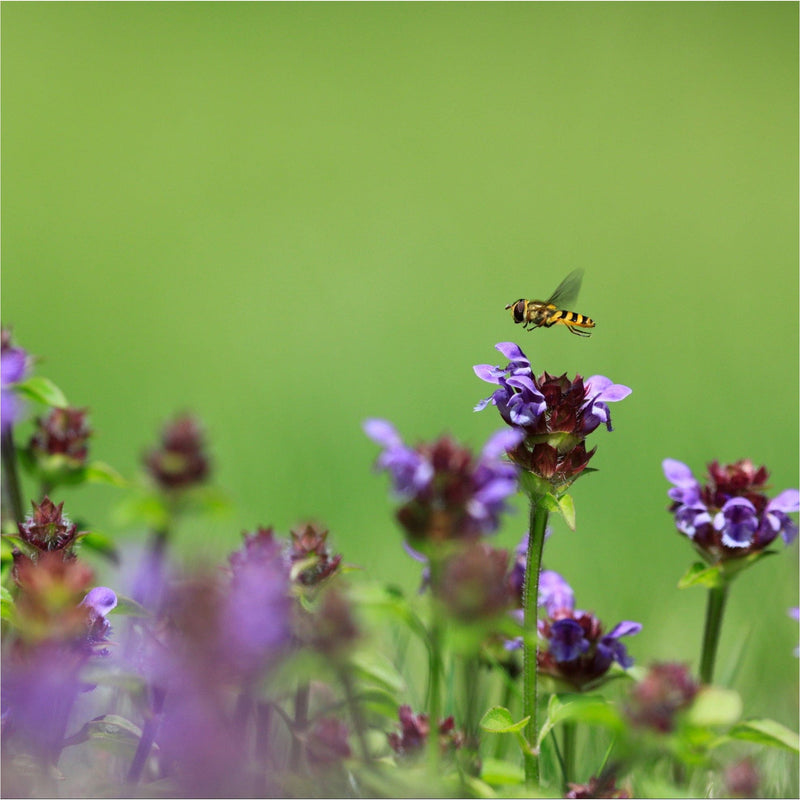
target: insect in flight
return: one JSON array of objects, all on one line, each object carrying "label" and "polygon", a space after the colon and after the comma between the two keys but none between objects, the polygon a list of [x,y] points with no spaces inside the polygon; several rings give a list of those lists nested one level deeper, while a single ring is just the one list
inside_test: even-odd
[{"label": "insect in flight", "polygon": [[591,318],[575,312],[566,310],[562,307],[575,301],[579,292],[584,270],[573,270],[559,285],[547,301],[520,299],[506,306],[506,310],[510,310],[515,323],[522,323],[524,328],[551,327],[558,324],[565,325],[572,334],[587,337],[592,333],[587,329],[595,327],[595,323]]}]

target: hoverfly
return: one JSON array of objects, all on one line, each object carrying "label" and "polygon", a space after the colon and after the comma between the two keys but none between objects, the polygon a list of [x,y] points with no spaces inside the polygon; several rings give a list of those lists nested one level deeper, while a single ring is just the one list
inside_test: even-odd
[{"label": "hoverfly", "polygon": [[506,306],[506,310],[510,310],[515,323],[523,323],[523,328],[551,327],[557,324],[565,325],[571,333],[580,336],[590,337],[591,331],[581,329],[595,328],[595,322],[587,316],[563,309],[563,306],[568,305],[575,301],[581,285],[583,270],[573,270],[559,285],[547,301],[521,299]]}]

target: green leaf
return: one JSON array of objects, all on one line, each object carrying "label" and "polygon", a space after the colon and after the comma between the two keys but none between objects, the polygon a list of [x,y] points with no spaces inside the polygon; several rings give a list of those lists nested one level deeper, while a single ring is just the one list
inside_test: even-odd
[{"label": "green leaf", "polygon": [[481,779],[492,786],[505,786],[519,784],[524,782],[524,770],[520,765],[504,760],[492,758],[487,758],[482,761],[481,774]]},{"label": "green leaf", "polygon": [[571,495],[565,494],[559,498],[558,503],[559,510],[570,530],[575,530],[576,519],[574,501]]},{"label": "green leaf", "polygon": [[39,376],[33,376],[24,381],[13,384],[15,391],[28,398],[52,407],[66,408],[69,404],[64,394],[53,382],[46,378]]},{"label": "green leaf", "polygon": [[740,717],[742,710],[742,702],[738,693],[734,691],[712,686],[703,688],[698,694],[687,713],[686,720],[690,725],[701,727],[732,724]]},{"label": "green leaf", "polygon": [[136,748],[142,733],[141,729],[129,720],[121,716],[108,714],[98,717],[85,724],[78,732],[64,741],[65,747],[84,743],[91,740],[106,749],[118,754],[127,754]]},{"label": "green leaf", "polygon": [[91,531],[79,537],[82,546],[106,558],[115,564],[119,563],[119,556],[112,539],[107,535],[97,531]]},{"label": "green leaf", "polygon": [[728,731],[728,737],[753,742],[769,747],[784,749],[796,753],[800,752],[800,741],[797,733],[777,722],[769,719],[754,719],[740,722]]},{"label": "green leaf", "polygon": [[604,727],[616,732],[621,732],[625,726],[624,721],[615,707],[599,695],[556,694],[551,697],[548,704],[547,715],[540,731],[537,746],[541,747],[542,742],[549,732],[559,723],[566,721],[574,721]]},{"label": "green leaf", "polygon": [[681,589],[699,585],[711,588],[722,586],[724,581],[720,564],[710,566],[701,562],[695,562],[679,581],[678,586]]},{"label": "green leaf", "polygon": [[350,660],[353,666],[363,675],[394,692],[399,693],[405,690],[406,686],[405,681],[388,658],[380,653],[373,650],[362,650],[355,653]]},{"label": "green leaf", "polygon": [[149,611],[136,601],[128,597],[117,594],[117,605],[111,613],[138,618],[145,618],[151,616]]},{"label": "green leaf", "polygon": [[113,515],[115,523],[121,526],[142,525],[154,530],[164,530],[168,525],[171,517],[169,509],[160,496],[154,492],[140,492],[133,493],[121,500],[114,510]]},{"label": "green leaf", "polygon": [[129,484],[112,466],[100,461],[94,461],[87,465],[85,469],[85,478],[87,482],[105,484],[111,485],[120,488],[126,488]]},{"label": "green leaf", "polygon": [[490,733],[512,733],[522,730],[529,722],[530,716],[526,717],[518,722],[515,723],[509,710],[501,706],[495,706],[486,712],[480,722],[480,727],[484,730]]},{"label": "green leaf", "polygon": [[0,618],[12,622],[15,614],[15,604],[12,595],[6,586],[0,586]]}]

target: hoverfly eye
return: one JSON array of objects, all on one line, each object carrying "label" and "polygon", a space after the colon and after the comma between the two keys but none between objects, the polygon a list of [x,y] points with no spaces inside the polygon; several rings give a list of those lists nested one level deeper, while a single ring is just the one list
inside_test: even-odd
[{"label": "hoverfly eye", "polygon": [[525,303],[524,299],[520,299],[514,306],[513,311],[513,315],[516,323],[520,323],[524,320],[525,312]]}]

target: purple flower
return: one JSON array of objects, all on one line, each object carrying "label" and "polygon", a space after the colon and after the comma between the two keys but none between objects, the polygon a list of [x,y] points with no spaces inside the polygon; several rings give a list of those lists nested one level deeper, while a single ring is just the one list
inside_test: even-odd
[{"label": "purple flower", "polygon": [[574,607],[574,593],[569,584],[557,572],[550,570],[543,570],[540,574],[538,604],[545,607],[549,616],[561,610],[573,611]]},{"label": "purple flower", "polygon": [[679,461],[667,458],[663,460],[662,465],[665,476],[675,487],[668,491],[668,496],[673,500],[689,506],[698,503],[700,496],[700,485],[687,465]]},{"label": "purple flower", "polygon": [[640,623],[629,621],[622,621],[610,633],[603,636],[597,645],[596,662],[597,667],[602,669],[607,663],[606,670],[614,660],[626,669],[633,665],[633,660],[627,653],[625,645],[619,641],[620,637],[635,634],[641,631],[642,627]]},{"label": "purple flower", "polygon": [[30,360],[26,351],[22,348],[10,346],[10,332],[3,328],[0,349],[0,426],[4,434],[20,419],[24,408],[22,403],[15,391],[13,385],[25,379],[30,366]]},{"label": "purple flower", "polygon": [[615,661],[626,670],[633,662],[620,638],[638,633],[642,627],[640,623],[629,621],[620,622],[608,633],[603,633],[603,626],[599,619],[590,612],[575,609],[572,589],[558,573],[543,571],[540,580],[540,604],[545,606],[548,615],[539,621],[539,633],[547,646],[539,651],[537,657],[540,671],[568,683],[579,691],[597,684]]},{"label": "purple flower", "polygon": [[763,550],[780,534],[787,545],[797,537],[797,524],[787,515],[800,510],[800,493],[795,489],[787,489],[771,500],[763,493],[769,473],[764,467],[756,468],[751,461],[745,459],[728,465],[721,465],[715,461],[708,465],[709,480],[704,486],[698,482],[687,465],[679,461],[667,458],[661,463],[665,476],[672,485],[667,494],[672,501],[670,508],[678,531],[690,538],[707,561],[714,563],[730,558],[735,558]]},{"label": "purple flower", "polygon": [[376,467],[390,472],[396,493],[401,497],[410,498],[428,487],[433,477],[433,467],[421,454],[405,445],[394,427],[388,421],[380,419],[367,419],[363,426],[365,433],[374,441],[385,448],[376,461]]},{"label": "purple flower", "polygon": [[495,405],[503,420],[514,429],[523,430],[524,436],[516,446],[508,449],[509,456],[520,468],[537,476],[552,486],[564,489],[584,470],[594,451],[586,452],[584,439],[601,424],[612,430],[608,403],[623,400],[632,390],[598,374],[585,381],[579,376],[569,380],[566,375],[557,377],[544,373],[538,377],[533,374],[529,360],[518,346],[508,341],[495,346],[510,361],[506,366],[478,365],[473,368],[479,378],[498,387],[490,396],[477,404],[475,410],[480,411],[490,404]]},{"label": "purple flower", "polygon": [[752,503],[744,498],[737,497],[729,499],[720,511],[714,516],[713,525],[716,530],[722,532],[722,543],[729,547],[745,547],[749,546],[759,525],[756,510]]},{"label": "purple flower", "polygon": [[519,443],[524,434],[517,431],[502,430],[491,436],[477,458],[470,451],[444,436],[430,444],[424,442],[413,449],[405,445],[393,426],[385,420],[369,419],[363,424],[366,434],[384,448],[375,465],[390,472],[395,493],[405,502],[397,512],[397,517],[415,547],[424,549],[424,543],[440,543],[447,540],[469,540],[497,529],[501,513],[507,509],[506,501],[517,489],[516,468],[508,462],[501,460],[502,454]]},{"label": "purple flower", "polygon": [[584,408],[584,433],[587,434],[597,428],[601,423],[606,425],[608,431],[612,431],[610,412],[606,403],[620,401],[630,395],[632,391],[629,387],[619,384],[614,384],[609,378],[599,375],[595,375],[585,380],[584,384],[586,388],[587,398]]},{"label": "purple flower", "polygon": [[771,534],[771,541],[778,533],[782,536],[786,544],[792,543],[798,534],[798,525],[786,515],[790,513],[794,513],[800,511],[800,493],[794,489],[788,489],[769,501],[765,509],[762,529],[766,528]]},{"label": "purple flower", "polygon": [[589,649],[590,643],[584,636],[583,629],[579,623],[569,617],[558,620],[551,625],[548,640],[549,651],[557,662],[572,662]]}]

